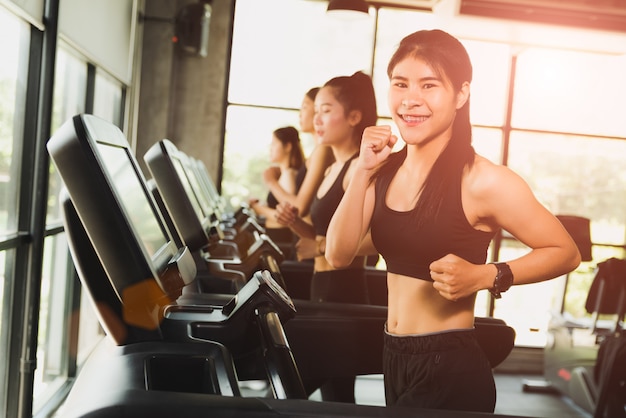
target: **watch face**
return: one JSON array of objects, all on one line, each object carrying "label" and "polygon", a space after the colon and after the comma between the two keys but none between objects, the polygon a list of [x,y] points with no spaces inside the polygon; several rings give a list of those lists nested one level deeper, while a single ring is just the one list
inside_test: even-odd
[{"label": "watch face", "polygon": [[497,270],[497,274],[494,283],[494,287],[497,289],[498,293],[503,292],[509,289],[513,283],[513,275],[511,270],[508,264],[504,263],[496,263]]}]

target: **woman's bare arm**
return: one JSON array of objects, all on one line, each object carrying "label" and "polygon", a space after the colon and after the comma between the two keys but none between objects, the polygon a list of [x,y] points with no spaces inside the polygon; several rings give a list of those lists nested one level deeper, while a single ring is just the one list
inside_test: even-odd
[{"label": "woman's bare arm", "polygon": [[[471,175],[466,195],[477,217],[485,220],[484,224],[491,224],[491,229],[502,228],[531,249],[526,254],[511,260],[505,260],[511,269],[514,279],[513,284],[518,285],[538,282],[555,278],[576,268],[580,262],[580,254],[573,240],[558,219],[543,206],[535,197],[526,182],[509,168],[488,163],[475,164],[475,173]],[[496,267],[490,264],[475,265],[454,255],[450,254],[430,264],[430,269],[434,287],[445,297],[451,300],[456,300],[470,295],[480,290],[492,288],[497,271]]]}]

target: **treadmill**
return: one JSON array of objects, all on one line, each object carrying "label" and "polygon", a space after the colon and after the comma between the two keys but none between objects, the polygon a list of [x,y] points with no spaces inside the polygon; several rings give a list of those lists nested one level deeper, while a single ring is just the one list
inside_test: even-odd
[{"label": "treadmill", "polygon": [[[243,287],[225,303],[216,303],[213,294],[183,292],[196,276],[196,265],[188,248],[176,246],[123,133],[112,124],[90,115],[77,115],[65,123],[48,142],[48,151],[66,187],[63,197],[64,221],[71,253],[81,281],[90,296],[107,336],[81,369],[60,415],[65,417],[210,416],[377,416],[470,417],[484,414],[359,406],[305,400],[299,362],[308,360],[291,347],[291,337],[286,326],[299,318],[299,307],[273,278],[269,270],[256,270]],[[272,398],[242,398],[237,382],[257,378],[264,374],[272,386]],[[304,323],[316,328],[332,324],[330,303],[323,314],[304,316]],[[500,362],[507,354],[507,341],[501,339],[503,347],[499,348]],[[328,341],[319,342],[330,348],[336,341]],[[360,322],[350,315],[344,320]],[[370,319],[365,313],[357,319]],[[335,306],[338,313],[346,306]]]},{"label": "treadmill", "polygon": [[[626,308],[626,260],[611,258],[596,265],[594,277],[584,307],[589,316],[582,318],[574,318],[564,311],[563,301],[559,309],[552,312],[548,326],[548,342],[544,350],[544,380],[527,380],[522,387],[525,392],[547,392],[565,395],[577,405],[597,418],[626,418],[626,337],[624,333],[624,312]],[[577,244],[583,261],[592,261],[590,229],[590,220],[584,217],[568,215],[557,216]],[[566,278],[564,290],[568,288],[569,274]]]}]

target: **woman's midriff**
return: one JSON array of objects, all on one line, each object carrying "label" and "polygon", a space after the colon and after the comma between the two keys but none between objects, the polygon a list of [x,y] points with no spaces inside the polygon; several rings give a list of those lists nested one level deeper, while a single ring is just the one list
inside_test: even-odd
[{"label": "woman's midriff", "polygon": [[457,329],[467,329],[474,327],[474,309],[475,295],[455,302],[444,298],[433,286],[433,282],[390,273],[388,273],[387,281],[388,285],[388,302],[387,331],[392,334],[402,335],[411,334],[422,334]]}]

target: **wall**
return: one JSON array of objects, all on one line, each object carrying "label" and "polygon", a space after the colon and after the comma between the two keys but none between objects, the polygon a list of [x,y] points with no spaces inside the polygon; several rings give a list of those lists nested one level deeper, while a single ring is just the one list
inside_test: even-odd
[{"label": "wall", "polygon": [[[193,2],[188,0],[150,0],[145,2],[145,17],[143,21],[143,36],[136,138],[136,153],[142,165],[143,156],[149,147],[163,138],[171,140],[182,151],[203,161],[215,181],[219,181],[221,163],[227,88],[227,80],[234,8],[234,0],[213,0],[209,39],[209,55],[205,58],[190,55],[177,48],[172,41],[174,34],[174,25],[166,20],[174,17],[183,5]],[[149,173],[144,165],[145,174]]]}]

